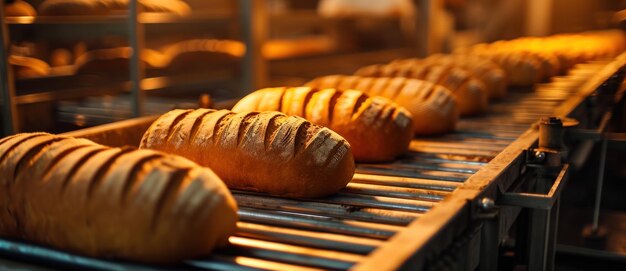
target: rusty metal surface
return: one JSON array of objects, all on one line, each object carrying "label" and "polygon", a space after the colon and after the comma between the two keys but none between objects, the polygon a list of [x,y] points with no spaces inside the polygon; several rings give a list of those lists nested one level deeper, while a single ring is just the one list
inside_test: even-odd
[{"label": "rusty metal surface", "polygon": [[[555,79],[554,83],[539,86],[535,92],[525,89],[513,90],[507,98],[493,103],[488,113],[482,116],[462,119],[455,132],[440,136],[413,139],[409,152],[392,163],[380,164],[359,164],[353,181],[340,193],[326,198],[301,200],[279,198],[250,192],[233,191],[239,206],[239,231],[230,238],[230,245],[209,256],[189,261],[167,269],[255,270],[260,269],[285,270],[317,270],[321,269],[342,270],[352,268],[356,270],[376,270],[419,269],[451,245],[460,234],[467,231],[472,222],[472,201],[500,189],[506,189],[521,167],[521,151],[536,142],[537,132],[530,126],[541,117],[554,114],[554,110],[564,104],[576,106],[571,100],[583,85],[605,75],[602,70],[606,63],[594,63],[579,66],[567,76]],[[0,239],[0,254],[11,256],[20,255],[26,259],[75,267],[105,270],[116,270],[128,268],[162,269],[162,267],[144,266],[87,258],[17,241]],[[107,145],[135,145],[155,117],[146,117],[69,133],[74,136],[85,137]],[[476,265],[475,261],[468,261],[467,265]],[[587,84],[586,88],[594,88],[594,84]],[[467,244],[477,243],[468,239]]]}]

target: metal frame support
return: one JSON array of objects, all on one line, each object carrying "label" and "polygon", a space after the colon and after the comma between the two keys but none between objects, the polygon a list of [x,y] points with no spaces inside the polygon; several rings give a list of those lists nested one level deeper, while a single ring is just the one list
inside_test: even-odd
[{"label": "metal frame support", "polygon": [[608,141],[605,136],[602,141],[600,159],[599,163],[598,178],[595,197],[593,218],[592,225],[591,229],[593,233],[598,232],[599,226],[599,221],[602,193],[605,169],[605,165],[607,150]]},{"label": "metal frame support", "polygon": [[435,48],[434,44],[436,43],[435,36],[433,31],[434,19],[437,9],[441,5],[440,0],[419,0],[417,5],[418,11],[415,17],[417,21],[416,25],[417,25],[418,40],[417,41],[417,52],[419,57],[425,57],[429,55],[434,52]]},{"label": "metal frame support", "polygon": [[[521,207],[529,209],[529,224],[528,249],[529,255],[528,270],[554,270],[554,260],[560,203],[560,194],[567,181],[568,173],[570,168],[568,164],[564,164],[560,170],[554,182],[546,194],[542,194],[543,187],[539,184],[536,193],[530,193],[508,192],[502,193],[498,202],[499,205],[504,205]],[[537,166],[539,179],[547,177],[548,173],[553,167],[547,167]]]},{"label": "metal frame support", "polygon": [[[529,212],[528,226],[529,236],[525,236],[528,244],[528,270],[553,270],[560,203],[560,195],[567,181],[570,165],[563,163],[567,149],[564,143],[565,128],[577,125],[576,121],[552,117],[541,119],[539,127],[539,138],[538,147],[527,150],[526,168],[536,170],[528,173],[534,178],[534,182],[529,183],[529,192],[502,192],[497,204],[527,208]],[[555,179],[548,189],[547,185],[550,179]]]},{"label": "metal frame support", "polygon": [[241,31],[242,38],[246,46],[246,51],[242,63],[243,67],[242,72],[242,88],[235,94],[242,96],[261,87],[266,86],[268,77],[267,64],[265,58],[263,57],[262,50],[268,35],[268,22],[269,18],[267,10],[267,4],[265,0],[239,0],[238,6]]},{"label": "metal frame support", "polygon": [[479,271],[498,271],[499,246],[500,244],[499,233],[500,227],[499,210],[495,206],[495,202],[490,198],[482,198],[479,203],[480,214],[479,218],[483,220],[481,232],[479,265],[478,268]]},{"label": "metal frame support", "polygon": [[1,23],[0,30],[0,43],[3,47],[0,51],[0,91],[2,94],[2,100],[3,104],[2,107],[3,135],[9,135],[20,131],[18,117],[17,108],[15,101],[15,87],[12,67],[9,65],[8,61],[10,53],[10,40],[9,31],[4,19],[5,19],[4,12],[4,1],[0,1],[0,19]]},{"label": "metal frame support", "polygon": [[129,8],[128,29],[129,41],[132,52],[130,63],[130,76],[132,101],[131,104],[133,117],[139,117],[143,115],[144,109],[145,94],[142,88],[142,80],[144,77],[145,66],[141,60],[141,53],[144,47],[145,34],[143,25],[139,20],[139,16],[141,12],[141,5],[139,5],[138,0],[131,0]]}]

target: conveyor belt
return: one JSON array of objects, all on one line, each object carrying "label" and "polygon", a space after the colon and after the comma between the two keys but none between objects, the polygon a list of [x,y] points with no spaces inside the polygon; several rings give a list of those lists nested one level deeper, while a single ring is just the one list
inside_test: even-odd
[{"label": "conveyor belt", "polygon": [[[566,76],[554,78],[553,82],[540,85],[533,91],[526,89],[512,89],[505,99],[492,103],[488,113],[480,116],[462,119],[455,132],[440,136],[419,138],[411,142],[410,151],[392,163],[380,164],[359,164],[353,181],[338,194],[325,198],[309,200],[284,199],[248,192],[233,192],[240,208],[239,213],[239,231],[230,238],[231,245],[207,257],[186,262],[180,266],[167,268],[184,269],[245,270],[269,269],[276,270],[316,270],[320,269],[345,270],[366,259],[368,255],[413,221],[429,215],[429,210],[445,199],[457,188],[527,130],[541,117],[551,115],[555,109],[575,93],[592,76],[605,66],[607,62],[597,62],[578,66]],[[38,260],[46,264],[59,264],[63,267],[86,268],[108,270],[118,270],[130,267],[151,269],[155,267],[91,259],[20,242],[0,239],[0,253],[12,257],[20,256],[27,261]]]}]

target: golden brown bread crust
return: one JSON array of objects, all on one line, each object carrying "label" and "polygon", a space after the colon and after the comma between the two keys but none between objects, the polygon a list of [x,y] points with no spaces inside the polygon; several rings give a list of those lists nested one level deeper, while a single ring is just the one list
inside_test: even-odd
[{"label": "golden brown bread crust", "polygon": [[[78,74],[102,74],[114,77],[123,77],[129,75],[130,63],[130,58],[133,50],[129,47],[116,47],[118,48],[100,49],[89,51],[78,58],[75,63],[76,68],[75,73]],[[149,49],[143,49],[142,51],[141,58],[146,68],[151,69],[163,67],[167,62],[167,58],[157,51]]]},{"label": "golden brown bread crust", "polygon": [[38,9],[38,13],[43,16],[54,16],[99,15],[104,15],[109,14],[110,10],[107,5],[106,1],[80,0],[46,0],[39,5]]},{"label": "golden brown bread crust", "polygon": [[5,11],[4,15],[7,16],[36,16],[37,14],[34,8],[28,3],[22,0],[18,0],[11,3],[5,3],[4,10]]},{"label": "golden brown bread crust", "polygon": [[392,100],[409,111],[413,117],[413,132],[417,135],[428,135],[445,133],[454,130],[457,121],[459,116],[454,96],[451,92],[444,87],[426,81],[401,77],[392,78],[384,77],[369,77],[334,75],[330,75],[317,78],[307,83],[306,86],[318,88],[326,88],[353,89],[362,91],[372,96],[381,96]]},{"label": "golden brown bread crust", "polygon": [[319,197],[335,193],[345,186],[352,178],[355,166],[350,146],[347,141],[334,132],[326,128],[314,125],[299,117],[290,117],[278,112],[246,113],[236,113],[226,110],[197,109],[199,110],[174,110],[165,114],[155,121],[142,137],[141,148],[151,148],[181,155],[213,169],[230,188],[268,193],[274,195],[292,197]]},{"label": "golden brown bread crust", "polygon": [[[189,6],[184,1],[180,0],[139,0],[139,4],[142,6],[142,10],[146,12],[159,12],[170,13],[182,16],[189,14],[191,10]],[[128,10],[129,0],[105,0],[108,4],[109,8],[114,11],[124,11]]]},{"label": "golden brown bread crust", "polygon": [[50,73],[50,66],[44,61],[36,58],[14,55],[10,55],[8,62],[13,66],[16,79],[17,78],[30,78],[46,76]]},{"label": "golden brown bread crust", "polygon": [[481,113],[487,110],[488,102],[488,94],[484,84],[479,80],[463,69],[449,65],[443,65],[435,63],[411,63],[400,63],[381,65],[373,65],[364,67],[355,72],[355,75],[367,77],[405,77],[425,80],[445,87],[451,91],[455,95],[458,108],[461,115],[472,115]]},{"label": "golden brown bread crust", "polygon": [[[128,10],[128,0],[47,0],[39,5],[39,14],[47,16],[73,16],[106,15],[115,12],[124,11]],[[139,0],[139,4],[142,6],[142,10],[148,12],[165,12],[180,15],[187,15],[190,11],[190,7],[184,1],[174,0]]]},{"label": "golden brown bread crust", "polygon": [[171,263],[207,254],[215,247],[225,245],[236,227],[236,203],[220,179],[209,169],[200,167],[187,159],[151,150],[136,150],[104,147],[87,140],[39,133],[17,135],[0,140],[0,173],[7,177],[0,182],[0,235],[28,240],[95,257],[119,258],[154,263]]},{"label": "golden brown bread crust", "polygon": [[484,83],[490,99],[503,98],[506,94],[508,85],[507,78],[505,71],[494,62],[488,59],[488,58],[462,54],[452,55],[436,54],[423,59],[401,59],[391,62],[391,64],[408,64],[419,65],[420,62],[433,64],[436,65],[452,66],[461,68],[469,72]]},{"label": "golden brown bread crust", "polygon": [[483,54],[481,55],[489,58],[500,65],[506,72],[509,77],[511,85],[518,86],[529,86],[541,82],[546,76],[546,72],[545,72],[541,62],[538,58],[530,54],[524,53],[501,53],[497,54]]},{"label": "golden brown bread crust", "polygon": [[290,88],[284,87],[261,89],[248,95],[239,101],[232,109],[236,112],[261,111],[279,111],[288,115],[299,116],[303,117],[315,124],[327,127],[344,137],[351,145],[355,160],[366,162],[373,162],[390,161],[407,150],[412,134],[412,116],[407,110],[383,97],[370,97],[360,91],[354,90],[319,89],[307,87]]},{"label": "golden brown bread crust", "polygon": [[231,66],[243,56],[246,50],[245,45],[238,41],[230,40],[206,39],[192,39],[175,43],[162,48],[163,55],[167,58],[167,69],[173,71],[200,71],[214,69],[223,69]]}]

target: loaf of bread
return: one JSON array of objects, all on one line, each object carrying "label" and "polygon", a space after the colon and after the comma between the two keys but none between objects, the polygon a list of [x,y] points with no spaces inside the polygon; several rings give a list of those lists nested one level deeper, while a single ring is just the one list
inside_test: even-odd
[{"label": "loaf of bread", "polygon": [[407,65],[419,65],[420,62],[430,63],[436,65],[452,66],[464,69],[483,82],[487,91],[489,98],[492,99],[502,98],[506,95],[508,84],[505,71],[494,62],[485,57],[480,57],[476,56],[459,54],[453,55],[436,54],[423,59],[401,59],[391,62],[391,64]]},{"label": "loaf of bread", "polygon": [[392,100],[409,111],[413,117],[413,132],[417,135],[428,135],[445,133],[454,130],[459,115],[456,105],[454,95],[444,87],[423,80],[400,77],[393,78],[383,77],[374,78],[370,77],[335,75],[330,75],[317,78],[307,83],[306,86],[320,88],[355,89],[366,93],[371,96],[381,96]]},{"label": "loaf of bread", "polygon": [[[184,1],[180,0],[138,0],[143,12],[159,12],[175,14],[181,16],[186,15],[190,13],[191,9]],[[124,11],[128,10],[129,6],[129,0],[105,0],[109,8],[113,11]]]},{"label": "loaf of bread", "polygon": [[405,77],[425,80],[445,87],[451,91],[455,96],[458,108],[461,115],[472,115],[481,113],[487,110],[488,102],[488,94],[483,82],[464,69],[450,65],[446,65],[427,63],[420,63],[416,66],[415,63],[395,63],[397,64],[374,65],[363,67],[354,74],[365,77]]},{"label": "loaf of bread", "polygon": [[4,10],[5,11],[4,15],[7,16],[36,16],[37,14],[35,10],[29,3],[22,0],[17,0],[10,3],[5,3]]},{"label": "loaf of bread", "polygon": [[527,86],[544,81],[553,76],[565,73],[569,69],[578,63],[605,57],[612,57],[622,52],[626,45],[626,40],[623,31],[593,31],[574,34],[562,34],[545,37],[524,37],[511,40],[479,44],[466,48],[457,49],[457,53],[490,58],[502,66],[510,77],[511,85]]},{"label": "loaf of bread", "polygon": [[227,186],[233,189],[248,190],[288,197],[319,197],[335,193],[347,185],[354,173],[355,165],[350,146],[347,141],[334,132],[326,128],[312,124],[301,118],[276,112],[260,112],[236,113],[226,110],[197,109],[199,110],[173,110],[163,115],[153,123],[143,136],[140,147],[155,149],[184,156],[212,169],[223,179]]},{"label": "loaf of bread", "polygon": [[483,54],[482,56],[490,58],[493,61],[499,64],[506,72],[509,77],[511,85],[518,86],[529,86],[541,82],[545,76],[541,62],[536,58],[530,55],[526,55],[519,53],[510,53],[504,54]]},{"label": "loaf of bread", "polygon": [[210,169],[201,167],[184,158],[151,150],[135,150],[128,148],[111,148],[96,144],[88,140],[40,133],[17,134],[0,140],[0,173],[3,177],[0,182],[0,236],[27,240],[89,256],[130,260],[151,263],[172,263],[210,253],[215,247],[226,245],[229,236],[236,230],[236,203],[225,185]]},{"label": "loaf of bread", "polygon": [[16,55],[11,55],[8,60],[9,64],[13,66],[15,77],[20,79],[40,77],[48,75],[50,72],[50,66],[44,61],[36,58]]},{"label": "loaf of bread", "polygon": [[261,111],[280,111],[286,114],[303,117],[314,124],[328,127],[342,136],[350,143],[355,160],[365,162],[375,162],[390,161],[407,150],[412,136],[412,116],[407,110],[383,97],[370,97],[360,91],[355,90],[319,89],[307,87],[290,88],[285,87],[263,89],[253,92],[242,99],[233,107],[233,111],[238,112]]},{"label": "loaf of bread", "polygon": [[[78,58],[75,63],[76,70],[75,71],[76,74],[101,74],[113,77],[128,77],[130,72],[130,60],[132,52],[132,48],[128,47],[115,47],[117,48],[100,49],[89,51]],[[167,64],[167,58],[157,51],[149,49],[143,49],[140,58],[146,69],[152,69],[161,68]]]},{"label": "loaf of bread", "polygon": [[110,10],[106,1],[82,0],[46,0],[40,4],[38,8],[38,13],[43,16],[72,16],[105,15],[110,13]]},{"label": "loaf of bread", "polygon": [[195,72],[216,69],[222,70],[226,67],[232,67],[245,53],[246,49],[244,44],[238,41],[230,40],[206,39],[191,39],[177,42],[162,48],[161,51],[167,59],[166,70],[177,72]]},{"label": "loaf of bread", "polygon": [[[40,15],[51,16],[80,16],[107,15],[116,12],[124,12],[128,10],[129,0],[46,0],[38,6]],[[190,7],[184,1],[176,0],[138,0],[143,11],[148,12],[164,12],[184,16],[190,12]]]}]

